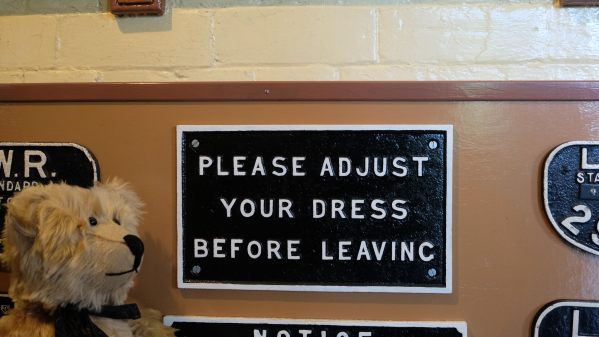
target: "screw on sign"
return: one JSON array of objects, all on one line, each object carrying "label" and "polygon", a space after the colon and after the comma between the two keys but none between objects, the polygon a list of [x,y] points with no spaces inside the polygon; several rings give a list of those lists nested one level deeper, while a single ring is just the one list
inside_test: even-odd
[{"label": "screw on sign", "polygon": [[561,145],[552,151],[545,164],[544,177],[544,200],[546,212],[553,226],[562,238],[573,245],[588,252],[599,255],[599,142],[587,141],[573,141]]},{"label": "screw on sign", "polygon": [[557,301],[549,304],[541,310],[536,319],[533,331],[534,331],[533,337],[591,337],[599,335],[599,302],[575,301]]}]

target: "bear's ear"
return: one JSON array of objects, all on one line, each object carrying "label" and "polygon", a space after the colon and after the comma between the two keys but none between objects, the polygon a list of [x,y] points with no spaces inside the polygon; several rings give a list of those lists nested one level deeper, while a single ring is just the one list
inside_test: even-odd
[{"label": "bear's ear", "polygon": [[99,183],[94,187],[109,194],[108,197],[113,205],[113,207],[116,212],[115,216],[122,220],[126,219],[125,223],[131,226],[135,227],[138,225],[139,219],[142,213],[143,203],[134,191],[130,187],[127,183],[117,178],[113,178],[104,183]]},{"label": "bear's ear", "polygon": [[127,205],[133,209],[137,210],[141,210],[144,205],[143,203],[136,193],[130,188],[129,184],[118,178],[110,178],[106,183],[98,185],[114,193],[118,194]]},{"label": "bear's ear", "polygon": [[[6,235],[13,234],[20,236],[24,239],[31,240],[37,235],[39,222],[38,211],[41,203],[48,199],[48,195],[45,186],[33,186],[25,189],[14,196],[7,205],[7,212],[5,220]],[[14,233],[9,232],[14,230]]]},{"label": "bear's ear", "polygon": [[83,233],[83,228],[85,228],[86,222],[73,213],[73,210],[60,205],[54,200],[48,200],[40,204],[37,214],[39,226],[36,239],[36,243],[44,252],[44,264],[51,267],[45,271],[49,273],[56,271],[56,267],[60,266],[73,256],[78,248],[78,243],[82,243]]}]

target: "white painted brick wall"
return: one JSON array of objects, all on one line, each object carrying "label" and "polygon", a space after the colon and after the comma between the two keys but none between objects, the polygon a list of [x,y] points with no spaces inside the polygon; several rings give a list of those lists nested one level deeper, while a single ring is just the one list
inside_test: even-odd
[{"label": "white painted brick wall", "polygon": [[11,70],[13,71],[22,68],[40,68],[51,67],[55,65],[56,42],[56,16],[51,16],[32,15],[28,16],[0,16],[0,69]]},{"label": "white painted brick wall", "polygon": [[340,64],[371,62],[375,61],[375,11],[369,8],[337,7],[264,7],[266,8],[228,9],[216,11],[214,37],[216,48],[216,60],[220,65],[289,64]]},{"label": "white painted brick wall", "polygon": [[212,57],[210,47],[210,19],[208,13],[201,11],[176,11],[164,18],[152,17],[144,17],[116,19],[112,14],[85,14],[60,16],[58,32],[57,63],[61,67],[103,68],[109,67],[132,68],[170,68],[178,66],[189,67],[201,67],[210,65]]},{"label": "white painted brick wall", "polygon": [[475,6],[454,6],[408,5],[394,8],[388,8],[381,10],[380,21],[380,51],[382,63],[398,63],[402,64],[411,63],[438,64],[473,63],[485,47],[488,36],[488,12],[483,8]]},{"label": "white painted brick wall", "polygon": [[445,1],[379,0],[374,4],[360,0],[301,0],[301,6],[284,6],[282,0],[220,0],[216,1],[176,0],[163,17],[117,18],[105,12],[106,1],[66,0],[60,2],[47,0],[0,0],[0,83],[26,82],[165,81],[390,80],[582,80],[599,79],[599,8],[558,8],[549,0],[449,0]]}]

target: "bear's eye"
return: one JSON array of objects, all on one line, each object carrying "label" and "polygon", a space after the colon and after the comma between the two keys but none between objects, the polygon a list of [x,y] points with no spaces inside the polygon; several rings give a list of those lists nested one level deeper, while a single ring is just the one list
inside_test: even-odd
[{"label": "bear's eye", "polygon": [[114,218],[113,221],[115,223],[118,225],[121,225],[120,221],[118,219]]},{"label": "bear's eye", "polygon": [[96,226],[97,225],[97,221],[96,218],[92,217],[91,216],[88,220],[90,225],[92,226]]}]

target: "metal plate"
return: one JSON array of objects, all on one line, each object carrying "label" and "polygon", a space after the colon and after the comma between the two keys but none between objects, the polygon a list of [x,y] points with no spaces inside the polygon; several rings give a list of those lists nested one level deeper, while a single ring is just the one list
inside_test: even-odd
[{"label": "metal plate", "polygon": [[376,126],[178,126],[178,282],[180,288],[341,291],[449,293],[451,289],[451,200],[452,126],[380,125]]},{"label": "metal plate", "polygon": [[[15,193],[30,185],[45,184],[52,182],[63,182],[84,187],[90,187],[100,179],[99,165],[89,150],[77,144],[67,143],[14,143],[0,142],[0,205],[6,204]],[[3,228],[6,208],[0,206],[0,232]]]},{"label": "metal plate", "polygon": [[243,318],[223,318],[180,316],[165,316],[164,321],[165,325],[174,327],[179,330],[176,335],[180,337],[202,337],[206,336],[215,337],[344,337],[388,337],[392,336],[413,337],[467,337],[467,326],[465,322],[405,322],[383,321],[349,321],[315,320],[267,319]]},{"label": "metal plate", "polygon": [[583,141],[573,141],[561,145],[551,152],[545,164],[544,177],[544,200],[546,212],[553,226],[562,238],[573,245],[593,254],[599,255],[599,142]]},{"label": "metal plate", "polygon": [[537,317],[534,324],[533,337],[590,337],[599,335],[599,302],[573,301],[559,301],[551,303],[541,310]]}]

